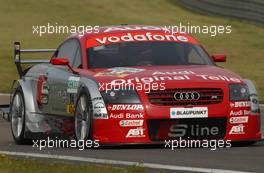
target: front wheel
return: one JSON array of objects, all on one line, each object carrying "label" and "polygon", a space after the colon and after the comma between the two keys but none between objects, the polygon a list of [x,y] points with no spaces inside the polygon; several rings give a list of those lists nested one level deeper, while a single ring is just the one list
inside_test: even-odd
[{"label": "front wheel", "polygon": [[92,139],[92,105],[90,97],[90,94],[84,89],[82,89],[79,93],[75,108],[75,135],[77,140],[82,140],[86,141],[87,140]]}]

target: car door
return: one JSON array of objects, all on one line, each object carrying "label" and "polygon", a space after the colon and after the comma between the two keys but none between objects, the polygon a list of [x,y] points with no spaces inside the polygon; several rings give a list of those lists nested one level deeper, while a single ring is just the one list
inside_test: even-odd
[{"label": "car door", "polygon": [[[78,75],[73,73],[67,66],[54,65],[50,64],[46,74],[47,80],[47,84],[49,88],[49,102],[44,108],[46,113],[53,115],[72,116],[74,111],[74,105],[76,97],[78,84],[80,79]],[[81,68],[81,50],[79,40],[75,39],[69,39],[62,44],[58,49],[56,53],[53,58],[67,58],[71,67],[75,68]]]}]

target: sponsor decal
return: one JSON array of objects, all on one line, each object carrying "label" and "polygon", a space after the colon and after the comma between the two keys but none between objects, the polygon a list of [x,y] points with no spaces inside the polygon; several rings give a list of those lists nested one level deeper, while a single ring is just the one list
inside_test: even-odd
[{"label": "sponsor decal", "polygon": [[42,89],[42,94],[48,95],[49,93],[49,85],[48,87],[47,82],[43,82]]},{"label": "sponsor decal", "polygon": [[209,127],[197,125],[178,124],[177,124],[174,124],[170,126],[170,130],[168,134],[169,137],[174,137],[172,138],[179,137],[183,137],[187,135],[187,133],[191,136],[215,136],[219,134],[219,128],[215,126]]},{"label": "sponsor decal", "polygon": [[49,96],[49,87],[46,81],[47,81],[47,77],[43,75],[40,75],[38,79],[37,86],[37,90],[36,99],[39,106],[41,106],[43,104],[48,104]]},{"label": "sponsor decal", "polygon": [[244,134],[244,127],[246,127],[242,124],[240,124],[236,126],[232,126],[231,130],[230,130],[229,134]]},{"label": "sponsor decal", "polygon": [[67,93],[77,93],[77,90],[79,85],[80,77],[76,77],[73,76],[69,77],[69,78],[67,82]]},{"label": "sponsor decal", "polygon": [[121,27],[108,27],[102,32],[106,33],[114,31],[131,31],[148,30],[157,31],[161,30],[166,31],[166,28],[165,27],[153,26],[123,26]]},{"label": "sponsor decal", "polygon": [[99,113],[101,112],[101,109],[105,108],[104,103],[102,102],[98,102],[94,104],[94,112]]},{"label": "sponsor decal", "polygon": [[115,43],[128,42],[142,42],[149,41],[153,42],[157,41],[172,42],[187,42],[195,44],[197,44],[197,41],[191,37],[185,34],[180,33],[168,34],[165,33],[161,31],[151,31],[147,32],[141,31],[137,31],[139,32],[125,32],[119,33],[105,34],[97,35],[92,38],[87,40],[86,44],[87,48],[100,46],[100,50],[102,45],[106,45]]},{"label": "sponsor decal", "polygon": [[125,119],[123,118],[128,119],[142,119],[144,118],[144,114],[142,113],[123,113],[115,114],[111,113],[109,117],[113,119]]},{"label": "sponsor decal", "polygon": [[93,110],[94,118],[97,119],[108,119],[108,115],[107,115],[104,103],[100,101],[99,101],[93,104]]},{"label": "sponsor decal", "polygon": [[117,67],[115,68],[110,69],[107,71],[99,72],[94,76],[109,76],[120,77],[124,77],[130,74],[137,73],[145,70],[143,69],[136,68],[122,67]]},{"label": "sponsor decal", "polygon": [[44,104],[48,104],[49,97],[47,96],[49,95],[42,95],[41,98],[41,103]]},{"label": "sponsor decal", "polygon": [[225,81],[240,82],[242,81],[238,78],[229,77],[220,75],[213,76],[207,75],[201,75],[195,74],[197,75],[158,75],[142,77],[135,77],[127,79],[116,79],[111,81],[111,83],[115,84],[130,83],[136,82],[139,83],[149,83],[154,82],[171,81],[178,81],[191,80],[200,79],[208,81]]},{"label": "sponsor decal", "polygon": [[120,126],[124,126],[123,127],[125,126],[127,127],[136,126],[143,126],[143,124],[144,120],[122,120],[119,122]]},{"label": "sponsor decal", "polygon": [[73,115],[75,111],[74,104],[68,104],[67,107],[67,113]]},{"label": "sponsor decal", "polygon": [[126,137],[126,138],[135,137],[145,137],[144,130],[146,129],[141,128],[138,128],[134,129],[130,129],[127,134]]},{"label": "sponsor decal", "polygon": [[122,42],[126,42],[143,41],[170,41],[183,42],[187,42],[189,41],[187,37],[183,35],[177,35],[160,33],[159,32],[155,33],[149,32],[145,32],[147,33],[125,33],[117,34],[109,36],[103,36],[95,38],[96,42],[99,44],[106,44]]},{"label": "sponsor decal", "polygon": [[202,75],[196,75],[196,76],[201,78],[205,80],[221,81],[226,81],[230,82],[228,81],[236,82],[240,82],[242,81],[238,78],[231,77],[220,75],[213,75],[215,76],[209,75],[204,75],[200,74]]},{"label": "sponsor decal", "polygon": [[91,100],[94,101],[103,100],[102,97],[95,97]]},{"label": "sponsor decal", "polygon": [[235,111],[231,110],[230,115],[231,116],[238,116],[249,115],[250,113],[250,111],[248,110],[243,110]]},{"label": "sponsor decal", "polygon": [[247,123],[248,121],[248,116],[242,116],[240,117],[231,117],[230,119],[230,123],[234,124],[241,123]]},{"label": "sponsor decal", "polygon": [[93,117],[95,118],[93,119],[108,119],[108,115],[105,113],[94,113]]},{"label": "sponsor decal", "polygon": [[68,99],[69,97],[69,102],[70,104],[74,104],[75,102],[75,95],[73,94],[69,94]]},{"label": "sponsor decal", "polygon": [[64,90],[54,90],[55,93],[57,93],[57,99],[63,103],[65,103],[66,105],[67,97],[67,92]]},{"label": "sponsor decal", "polygon": [[240,101],[238,102],[230,103],[230,107],[231,107],[234,108],[232,107],[237,108],[246,107],[250,107],[251,106],[251,102],[249,101]]},{"label": "sponsor decal", "polygon": [[206,107],[195,107],[193,108],[170,108],[170,118],[174,119],[185,118],[204,118],[208,117],[208,108]]},{"label": "sponsor decal", "polygon": [[155,75],[183,75],[196,74],[196,73],[192,71],[185,70],[183,71],[170,71],[168,72],[164,71],[166,72],[161,71],[157,71],[152,73],[153,77]]},{"label": "sponsor decal", "polygon": [[116,110],[141,110],[145,109],[143,107],[143,105],[139,104],[115,104],[113,105],[109,105],[108,104],[107,109],[111,111]]}]

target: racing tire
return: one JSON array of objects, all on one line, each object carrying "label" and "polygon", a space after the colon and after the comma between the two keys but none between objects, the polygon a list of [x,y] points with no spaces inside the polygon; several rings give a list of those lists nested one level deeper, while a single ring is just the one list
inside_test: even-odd
[{"label": "racing tire", "polygon": [[15,92],[10,106],[10,118],[11,130],[13,138],[16,144],[23,145],[21,144],[26,144],[28,143],[28,139],[25,138],[25,125],[26,109],[24,96],[23,91],[21,87],[18,87]]},{"label": "racing tire", "polygon": [[75,107],[74,122],[75,132],[75,136],[76,140],[84,140],[82,141],[92,140],[92,126],[93,114],[91,98],[89,93],[86,88],[82,88],[79,92],[76,103]]}]

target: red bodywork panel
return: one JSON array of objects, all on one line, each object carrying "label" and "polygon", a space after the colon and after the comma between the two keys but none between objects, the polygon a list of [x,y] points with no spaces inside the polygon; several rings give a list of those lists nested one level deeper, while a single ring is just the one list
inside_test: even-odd
[{"label": "red bodywork panel", "polygon": [[[191,44],[199,44],[195,39],[186,34],[174,34],[174,36],[157,29],[135,29],[143,26],[120,26],[119,29],[108,27],[100,29],[99,33],[87,34],[81,37],[77,36],[72,36],[79,39],[82,47],[83,66],[83,70],[79,70],[80,74],[95,78],[98,83],[108,83],[116,79],[132,83],[141,82],[146,79],[150,82],[164,83],[166,89],[173,89],[178,88],[191,89],[196,88],[200,89],[215,88],[220,89],[223,93],[221,102],[214,104],[184,105],[156,105],[150,102],[148,94],[143,91],[137,91],[141,102],[137,108],[128,108],[133,104],[122,104],[128,107],[111,104],[106,105],[108,113],[108,119],[94,119],[93,124],[93,138],[98,140],[102,143],[114,144],[121,143],[152,143],[166,139],[176,135],[174,127],[179,127],[181,124],[182,130],[186,127],[190,128],[188,133],[195,138],[208,132],[211,139],[221,139],[238,141],[245,140],[258,140],[261,138],[260,125],[260,113],[251,114],[251,110],[250,103],[229,102],[229,91],[228,84],[242,84],[244,83],[240,76],[227,70],[212,65],[198,67],[190,65],[186,66],[163,66],[147,67],[143,66],[135,67],[142,71],[134,73],[125,72],[122,74],[117,74],[111,73],[113,69],[88,69],[88,65],[86,48],[107,44],[123,42],[128,40],[133,41],[143,40],[144,41],[180,41],[187,42]],[[178,110],[191,108],[200,109],[200,108],[208,112],[208,117],[204,118],[189,119],[187,118],[183,119],[171,118],[173,109]],[[219,135],[215,135],[216,131],[215,127],[225,132],[219,132]],[[206,128],[207,123],[210,129]],[[220,57],[222,62],[224,57]]]}]

